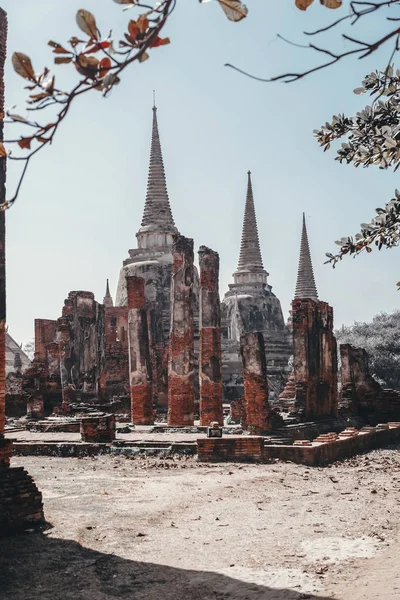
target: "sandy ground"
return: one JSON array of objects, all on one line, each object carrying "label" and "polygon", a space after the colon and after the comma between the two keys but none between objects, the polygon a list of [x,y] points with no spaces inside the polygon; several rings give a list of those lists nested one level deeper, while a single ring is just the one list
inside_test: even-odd
[{"label": "sandy ground", "polygon": [[205,465],[186,457],[166,460],[107,456],[89,459],[34,457],[13,459],[13,466],[23,465],[35,478],[44,496],[46,516],[52,527],[43,533],[28,533],[0,541],[0,600],[106,600],[118,598],[142,600],[294,600],[319,598],[345,600],[400,600],[400,453],[398,448],[375,451],[329,467],[314,469],[292,464],[246,465],[231,464]]}]

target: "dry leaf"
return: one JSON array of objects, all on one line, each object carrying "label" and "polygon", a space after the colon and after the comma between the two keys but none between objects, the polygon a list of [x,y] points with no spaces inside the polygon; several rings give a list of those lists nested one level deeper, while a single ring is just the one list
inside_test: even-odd
[{"label": "dry leaf", "polygon": [[16,52],[12,55],[12,62],[14,69],[18,74],[27,79],[34,81],[36,81],[36,78],[30,58],[22,53]]},{"label": "dry leaf", "polygon": [[328,8],[335,9],[341,7],[342,3],[342,0],[320,0],[320,3],[326,7]]},{"label": "dry leaf", "polygon": [[141,33],[145,33],[148,28],[149,24],[149,22],[146,16],[147,15],[142,14],[144,15],[140,15],[138,19],[136,24],[138,28]]},{"label": "dry leaf", "polygon": [[0,157],[6,157],[7,155],[7,153],[3,143],[1,141],[0,144]]},{"label": "dry leaf", "polygon": [[49,41],[48,44],[50,46],[53,48],[53,53],[68,54],[70,54],[70,51],[66,49],[56,42],[52,41]]},{"label": "dry leaf", "polygon": [[165,45],[170,44],[170,40],[167,36],[167,38],[163,38],[157,37],[150,43],[149,47],[157,47]]},{"label": "dry leaf", "polygon": [[73,58],[72,56],[67,56],[69,57],[55,57],[55,61],[54,59],[55,64],[66,64],[72,62]]},{"label": "dry leaf", "polygon": [[315,1],[313,0],[295,0],[295,4],[297,8],[304,11]]},{"label": "dry leaf", "polygon": [[225,14],[229,20],[237,22],[241,20],[247,16],[248,10],[246,6],[239,0],[217,0],[224,11]]},{"label": "dry leaf", "polygon": [[128,29],[129,35],[133,40],[136,40],[136,38],[139,32],[139,29],[137,24],[136,21],[132,20],[131,20],[128,25]]},{"label": "dry leaf", "polygon": [[101,78],[105,76],[110,68],[112,67],[111,61],[108,57],[104,57],[100,62],[99,67],[99,77]]},{"label": "dry leaf", "polygon": [[69,42],[74,49],[79,43],[86,43],[85,41],[81,40],[74,36],[69,40]]},{"label": "dry leaf", "polygon": [[23,149],[30,149],[31,147],[31,142],[33,138],[34,137],[29,137],[27,138],[20,138],[22,139],[18,141],[18,145]]},{"label": "dry leaf", "polygon": [[140,59],[138,59],[140,63],[144,62],[149,59],[149,54],[146,52],[145,52],[138,58]]},{"label": "dry leaf", "polygon": [[99,36],[97,29],[95,17],[88,11],[83,9],[79,9],[76,15],[76,21],[79,28],[93,39],[98,40]]}]

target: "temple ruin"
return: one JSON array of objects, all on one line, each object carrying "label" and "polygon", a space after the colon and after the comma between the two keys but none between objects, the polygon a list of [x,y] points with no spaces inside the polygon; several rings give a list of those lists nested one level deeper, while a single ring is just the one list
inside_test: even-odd
[{"label": "temple ruin", "polygon": [[[76,456],[157,450],[197,454],[201,460],[248,460],[264,462],[278,458],[310,465],[323,464],[400,439],[400,392],[382,388],[369,373],[366,351],[347,345],[340,346],[341,368],[339,373],[336,340],[333,331],[333,307],[318,298],[305,219],[303,214],[297,282],[289,320],[285,322],[280,301],[272,291],[261,253],[251,175],[249,170],[239,260],[233,279],[221,302],[219,286],[220,261],[218,252],[182,235],[175,224],[168,195],[157,117],[157,107],[153,106],[150,162],[144,211],[135,249],[130,249],[121,267],[114,302],[107,279],[104,301],[98,302],[90,290],[69,291],[57,320],[35,319],[35,354],[31,363],[14,347],[12,368],[5,379],[5,326],[2,333],[3,370],[0,377],[0,481],[0,531],[44,522],[41,494],[26,471],[9,467],[13,444],[5,435],[7,414],[12,432],[31,431],[47,433],[51,437],[31,446],[16,438],[13,451]],[[6,17],[0,12],[0,62],[3,69],[6,38]],[[52,440],[52,433],[79,435],[79,440]],[[1,158],[0,191],[4,198],[5,158]],[[166,433],[170,442],[146,439],[149,434]],[[0,212],[0,229],[5,227],[4,212]],[[192,437],[175,440],[176,432]],[[4,89],[0,89],[0,109],[3,104]],[[198,254],[199,270],[194,263]]]}]

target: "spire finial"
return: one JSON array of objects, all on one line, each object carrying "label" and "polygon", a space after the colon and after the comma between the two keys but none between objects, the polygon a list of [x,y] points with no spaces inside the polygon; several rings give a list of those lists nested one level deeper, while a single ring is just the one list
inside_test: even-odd
[{"label": "spire finial", "polygon": [[113,307],[113,301],[112,297],[110,293],[109,286],[109,279],[107,279],[106,286],[106,290],[105,295],[103,300],[103,304],[108,308]]},{"label": "spire finial", "polygon": [[157,110],[156,103],[156,92],[157,91],[153,90],[153,111],[156,111]]},{"label": "spire finial", "polygon": [[318,295],[314,277],[310,251],[305,217],[305,213],[303,212],[302,234],[301,238],[300,251],[297,280],[295,294],[295,299],[307,299],[318,300]]},{"label": "spire finial", "polygon": [[259,241],[257,223],[256,219],[250,169],[248,172],[248,179],[246,199],[242,233],[240,253],[237,271],[245,271],[252,270],[263,271],[263,266]]},{"label": "spire finial", "polygon": [[161,230],[173,233],[177,233],[173,218],[168,196],[163,160],[158,128],[157,111],[155,104],[153,105],[153,117],[151,147],[147,191],[143,217],[141,224],[142,228],[137,235],[139,235],[143,232],[143,228],[146,227],[146,231],[155,230]]}]

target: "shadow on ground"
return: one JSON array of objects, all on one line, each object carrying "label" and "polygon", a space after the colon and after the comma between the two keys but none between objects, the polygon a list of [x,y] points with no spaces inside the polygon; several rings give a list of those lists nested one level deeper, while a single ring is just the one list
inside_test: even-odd
[{"label": "shadow on ground", "polygon": [[[88,549],[73,541],[50,538],[44,533],[28,533],[0,540],[0,600],[111,600],[117,598],[137,600],[284,600],[318,599],[312,594],[302,593],[286,589],[273,589],[265,585],[245,582],[223,574],[202,571],[186,570],[157,564],[132,561]],[[329,600],[326,596],[322,600]]]}]

